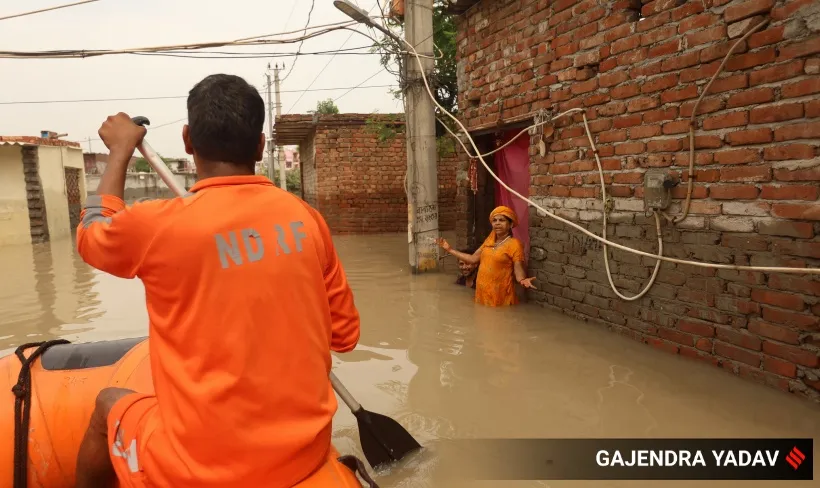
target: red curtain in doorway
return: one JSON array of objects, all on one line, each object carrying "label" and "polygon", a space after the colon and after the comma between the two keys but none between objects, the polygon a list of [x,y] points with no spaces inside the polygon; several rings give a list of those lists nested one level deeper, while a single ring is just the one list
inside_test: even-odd
[{"label": "red curtain in doorway", "polygon": [[[495,158],[496,174],[504,183],[523,196],[529,198],[530,177],[529,168],[529,150],[530,136],[525,133],[501,150],[494,154]],[[513,231],[513,235],[521,241],[524,247],[525,257],[528,261],[530,247],[528,218],[529,214],[528,209],[529,204],[496,182],[495,191],[495,197],[496,205],[502,205],[512,208],[518,216],[519,224]],[[522,131],[520,129],[508,131],[504,134],[499,142],[499,146],[505,144]]]}]

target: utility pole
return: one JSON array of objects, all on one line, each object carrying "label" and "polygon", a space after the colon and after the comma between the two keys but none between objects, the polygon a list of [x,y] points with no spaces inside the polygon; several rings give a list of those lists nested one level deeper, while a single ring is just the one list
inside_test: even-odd
[{"label": "utility pole", "polygon": [[[280,144],[277,148],[277,164],[279,165],[280,185],[280,189],[287,190],[286,174],[285,167],[282,160],[283,147]],[[277,117],[281,116],[280,82],[278,62],[275,66],[274,76],[275,88],[276,112]],[[284,63],[282,68],[284,70]]]},{"label": "utility pole", "polygon": [[[408,165],[407,174],[409,231],[408,235],[411,272],[416,273],[439,270],[438,254],[439,222],[437,155],[434,105],[424,84],[417,59],[409,52],[405,59],[406,86],[405,90],[406,110],[407,158]],[[419,54],[430,56],[434,55],[433,30],[433,0],[415,0],[405,3],[405,39]],[[420,58],[425,73],[429,78],[434,66],[434,59]]]},{"label": "utility pole", "polygon": [[268,65],[268,71],[266,72],[267,84],[268,115],[269,129],[269,133],[267,146],[268,152],[268,176],[271,181],[274,181],[273,156],[274,140],[273,127],[274,129],[273,108],[271,100],[271,82],[269,70],[270,70],[270,62]]}]

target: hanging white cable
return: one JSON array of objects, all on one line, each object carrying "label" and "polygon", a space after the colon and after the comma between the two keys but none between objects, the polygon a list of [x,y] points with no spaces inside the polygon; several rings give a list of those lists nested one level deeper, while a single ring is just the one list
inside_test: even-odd
[{"label": "hanging white cable", "polygon": [[[508,186],[493,172],[484,160],[473,139],[464,125],[453,115],[438,103],[430,87],[419,55],[411,44],[404,40],[419,67],[425,87],[434,104],[456,122],[469,140],[478,158],[489,174],[500,184],[510,192],[550,217],[574,228],[605,245],[608,245],[638,255],[678,264],[683,264],[708,268],[777,273],[820,274],[820,268],[796,267],[772,267],[709,263],[666,257],[659,254],[653,254],[642,251],[610,241],[589,231],[581,226],[559,216],[537,204]],[[581,109],[571,109],[552,118],[552,121],[571,113],[584,111]],[[456,137],[458,141],[469,155],[469,150],[460,138]],[[588,127],[585,127],[588,137],[591,137]]]}]

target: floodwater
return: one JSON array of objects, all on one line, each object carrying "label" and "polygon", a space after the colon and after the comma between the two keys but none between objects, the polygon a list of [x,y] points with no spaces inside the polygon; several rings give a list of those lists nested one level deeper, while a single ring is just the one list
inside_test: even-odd
[{"label": "floodwater", "polygon": [[[445,439],[464,437],[802,437],[820,439],[820,407],[778,391],[739,379],[710,366],[667,354],[612,333],[598,325],[582,323],[531,304],[500,310],[474,306],[469,290],[455,285],[456,267],[453,258],[444,259],[445,272],[411,277],[407,270],[406,235],[337,237],[337,248],[353,288],[362,319],[361,341],[355,352],[334,356],[334,371],[366,409],[396,418],[427,448],[393,467],[374,473],[381,487],[519,486],[546,487],[816,487],[816,481],[791,482],[763,481],[597,481],[445,482],[435,477]],[[60,337],[76,342],[143,336],[148,333],[143,289],[140,280],[122,280],[89,268],[76,254],[72,239],[35,246],[7,246],[0,249],[0,355],[9,354],[17,344]],[[355,419],[340,400],[335,422],[334,443],[341,452],[361,455]]]}]

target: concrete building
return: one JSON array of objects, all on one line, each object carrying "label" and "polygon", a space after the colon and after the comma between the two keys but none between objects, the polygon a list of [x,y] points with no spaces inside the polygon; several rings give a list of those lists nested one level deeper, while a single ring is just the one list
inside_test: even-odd
[{"label": "concrete building", "polygon": [[70,236],[79,223],[81,208],[86,198],[85,174],[83,155],[80,144],[56,139],[47,139],[36,137],[10,137],[0,136],[0,245],[19,244],[48,241]]},{"label": "concrete building", "polygon": [[[408,208],[405,190],[406,158],[403,114],[358,114],[304,115],[294,114],[277,117],[275,127],[277,143],[299,146],[302,198],[321,212],[333,232],[337,234],[390,233],[407,231]],[[455,152],[439,158],[439,225],[441,231],[452,230],[455,224],[456,169],[459,155]]]},{"label": "concrete building", "polygon": [[[497,169],[525,171],[521,192],[542,207],[601,236],[606,214],[608,239],[645,252],[659,251],[652,209],[662,210],[674,223],[662,218],[663,255],[705,263],[820,268],[820,3],[810,0],[748,0],[599,2],[594,0],[455,0],[450,7],[458,16],[457,50],[460,118],[486,153],[509,140],[523,128],[573,109],[581,110],[541,126],[486,160]],[[647,294],[631,302],[618,296],[610,285],[601,242],[529,206],[527,223],[517,235],[531,242],[529,269],[538,279],[529,299],[577,318],[603,324],[606,328],[670,353],[693,358],[782,390],[820,401],[820,277],[816,275],[738,271],[662,262],[656,280],[651,279],[656,260],[617,250],[609,249],[611,278],[618,292],[632,298],[648,285]],[[459,182],[459,245],[480,242],[487,234],[486,214],[499,200],[495,182],[479,163],[472,181],[465,176]],[[602,167],[608,200],[603,202],[598,164],[581,113],[585,115]],[[694,113],[694,151],[690,151],[690,120]],[[717,73],[728,52],[738,43],[721,72]],[[470,164],[463,161],[462,175],[470,174]],[[673,185],[668,200],[662,182]],[[690,156],[695,168],[690,179]]]}]

